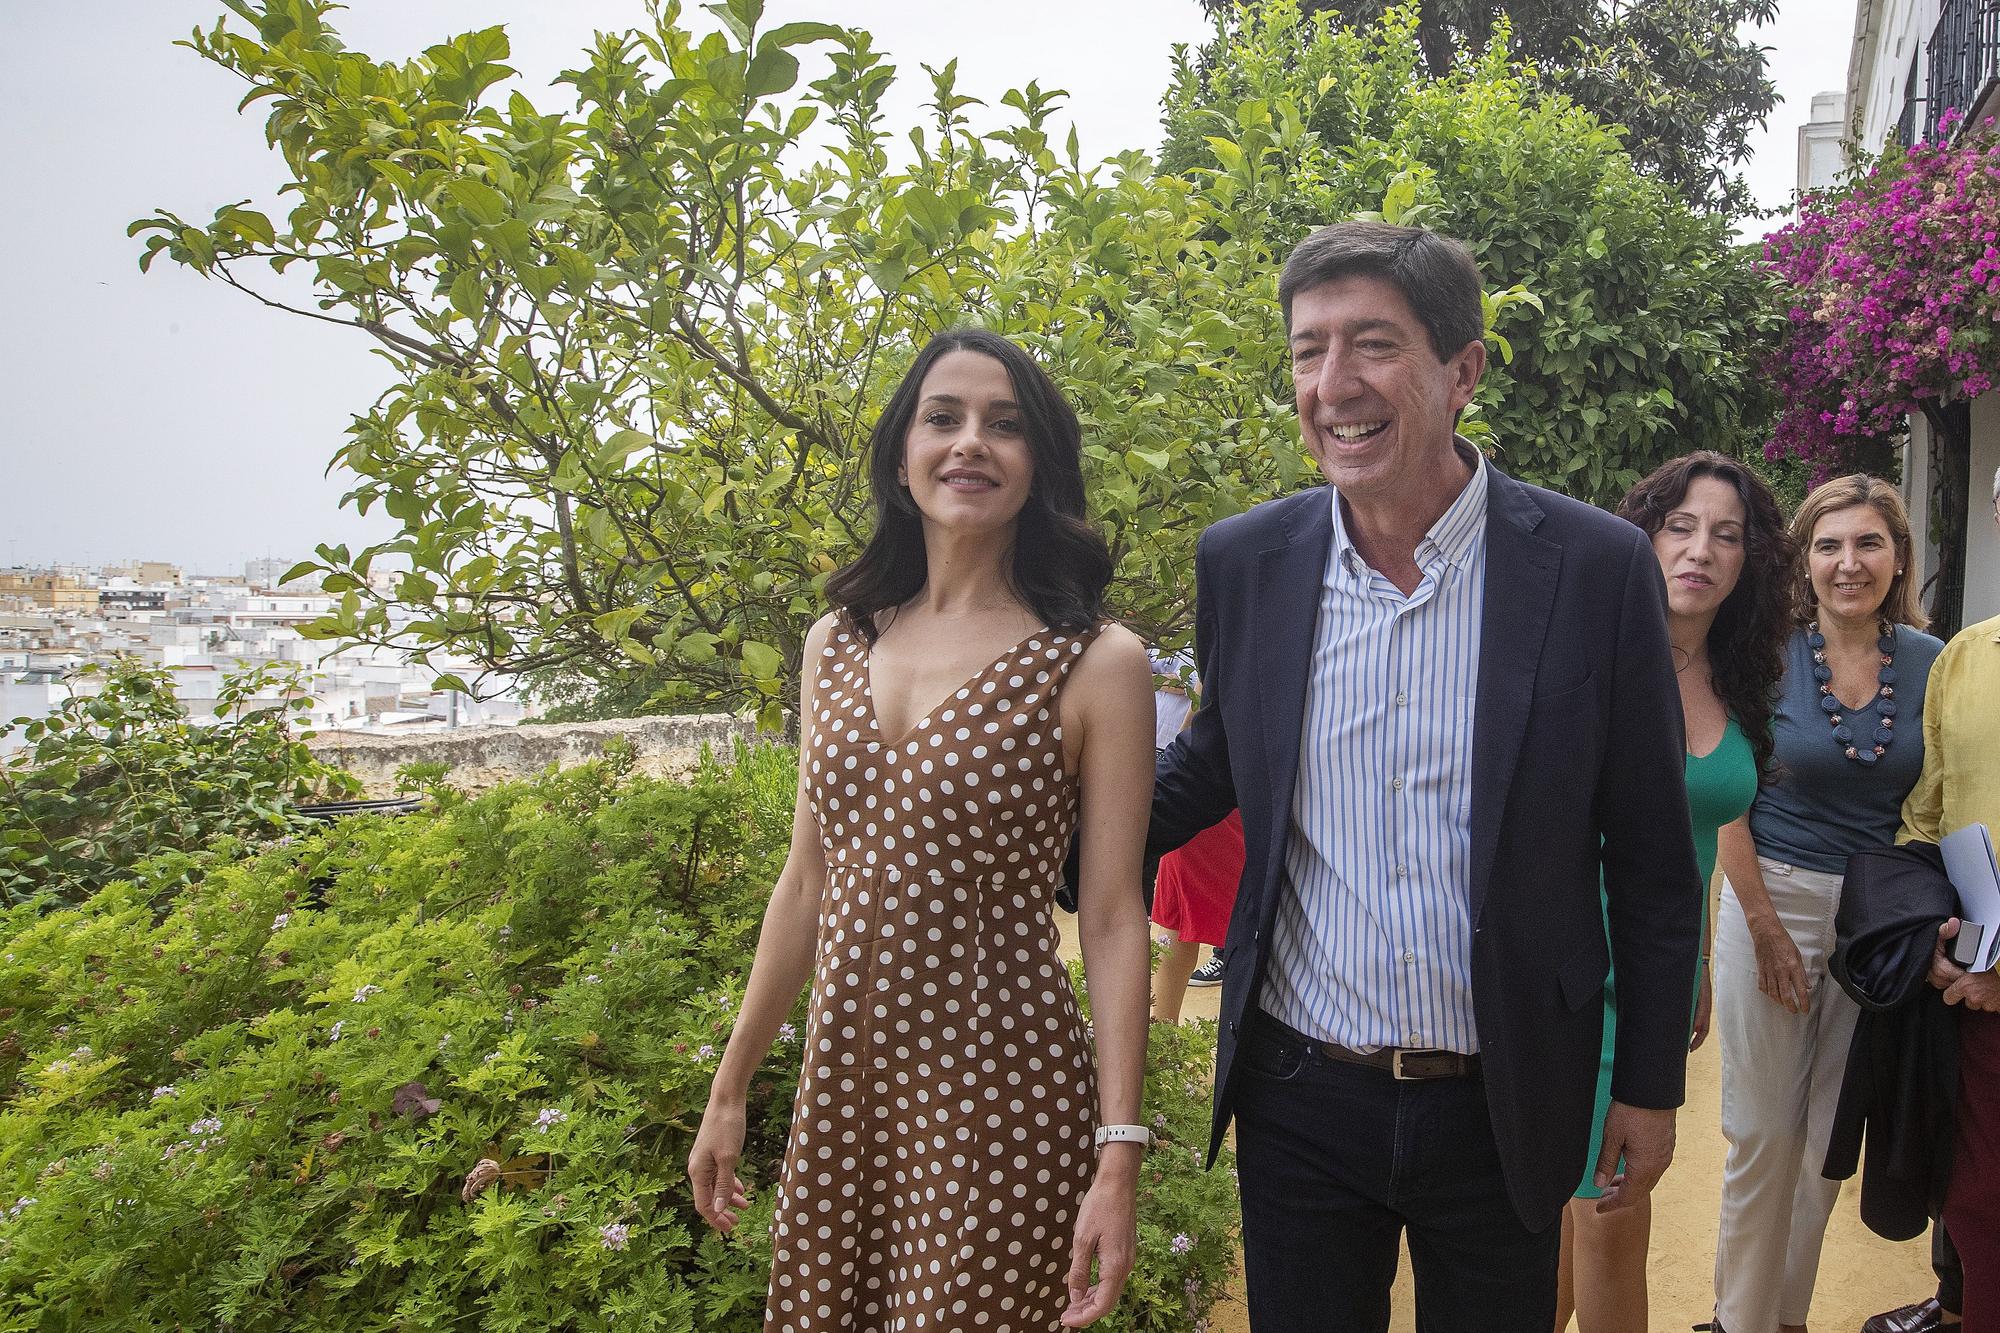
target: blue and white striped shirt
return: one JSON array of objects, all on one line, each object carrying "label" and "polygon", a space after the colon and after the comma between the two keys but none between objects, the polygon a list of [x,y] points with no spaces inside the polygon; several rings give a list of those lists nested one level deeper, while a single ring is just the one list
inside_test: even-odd
[{"label": "blue and white striped shirt", "polygon": [[1291,1029],[1352,1048],[1431,1047],[1469,1053],[1478,1051],[1470,978],[1470,874],[1471,762],[1485,572],[1487,465],[1474,454],[1475,474],[1415,549],[1422,580],[1408,597],[1363,560],[1346,533],[1338,495],[1333,494],[1333,535],[1319,606],[1284,866],[1292,891],[1280,898],[1261,1008]]}]

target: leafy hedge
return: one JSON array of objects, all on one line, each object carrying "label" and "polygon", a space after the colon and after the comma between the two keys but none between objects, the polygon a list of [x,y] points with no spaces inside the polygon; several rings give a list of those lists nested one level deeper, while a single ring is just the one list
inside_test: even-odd
[{"label": "leafy hedge", "polygon": [[312,704],[307,674],[295,664],[268,664],[224,674],[212,718],[198,725],[176,699],[173,672],[129,657],[79,670],[72,693],[45,717],[0,719],[0,739],[19,731],[23,745],[0,761],[0,905],[40,898],[45,906],[82,900],[116,878],[140,856],[166,851],[218,852],[308,828],[295,803],[315,797],[354,795],[360,784],[348,774],[317,759],[295,730]]},{"label": "leafy hedge", "polygon": [[[757,1080],[747,1154],[755,1179],[752,1221],[727,1241],[703,1229],[685,1196],[684,1163],[789,827],[796,756],[765,748],[705,766],[685,785],[624,776],[613,761],[466,798],[440,788],[436,811],[403,819],[364,818],[215,869],[161,896],[189,871],[186,853],[154,858],[78,907],[44,915],[23,905],[0,920],[0,1330],[749,1330],[760,1328],[771,1200],[800,1055],[795,1037],[782,1042]],[[1233,1262],[1235,1213],[1229,1173],[1201,1171],[1211,1031],[1157,1034],[1146,1104],[1167,1135],[1143,1192],[1140,1271],[1111,1329],[1186,1329],[1207,1312]]]}]

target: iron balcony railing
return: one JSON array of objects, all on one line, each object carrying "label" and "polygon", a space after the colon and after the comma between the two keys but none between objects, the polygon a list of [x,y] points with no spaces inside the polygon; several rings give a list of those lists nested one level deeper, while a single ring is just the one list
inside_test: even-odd
[{"label": "iron balcony railing", "polygon": [[[1946,0],[1940,19],[1932,34],[1928,50],[1928,87],[1922,113],[1925,139],[1936,139],[1943,116],[1951,109],[1969,117],[2000,78],[2000,0]],[[1912,108],[1906,106],[1905,115],[1910,116]]]},{"label": "iron balcony railing", "polygon": [[1911,97],[1906,99],[1902,112],[1896,124],[1894,133],[1897,142],[1907,148],[1914,143],[1919,132],[1925,124],[1923,113],[1924,99]]}]

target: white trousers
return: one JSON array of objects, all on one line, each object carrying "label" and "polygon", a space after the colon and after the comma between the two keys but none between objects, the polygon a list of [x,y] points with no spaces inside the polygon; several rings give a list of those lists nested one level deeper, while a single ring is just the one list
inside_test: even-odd
[{"label": "white trousers", "polygon": [[1716,1317],[1727,1333],[1775,1333],[1779,1326],[1807,1324],[1824,1234],[1840,1185],[1821,1175],[1858,1009],[1828,973],[1842,877],[1759,858],[1771,902],[1802,956],[1810,997],[1807,1013],[1793,1015],[1759,990],[1756,955],[1741,905],[1726,878],[1721,891],[1713,964],[1714,1018],[1722,1056],[1722,1128],[1728,1141],[1715,1268]]}]

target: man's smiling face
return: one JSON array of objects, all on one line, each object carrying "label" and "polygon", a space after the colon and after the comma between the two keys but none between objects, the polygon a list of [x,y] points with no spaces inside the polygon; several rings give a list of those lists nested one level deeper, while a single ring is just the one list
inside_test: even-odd
[{"label": "man's smiling face", "polygon": [[1299,292],[1293,299],[1290,343],[1296,402],[1304,442],[1329,482],[1350,499],[1368,500],[1395,493],[1401,485],[1435,470],[1451,453],[1456,414],[1470,402],[1485,364],[1484,343],[1474,342],[1440,362],[1426,329],[1399,289],[1385,279],[1356,273]]}]

